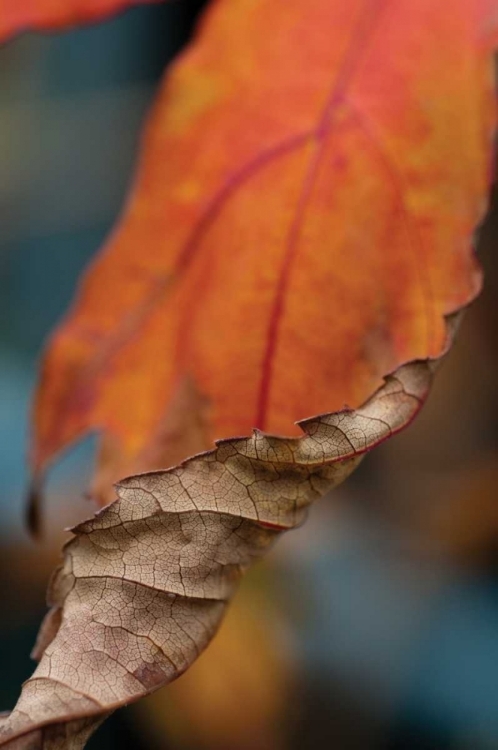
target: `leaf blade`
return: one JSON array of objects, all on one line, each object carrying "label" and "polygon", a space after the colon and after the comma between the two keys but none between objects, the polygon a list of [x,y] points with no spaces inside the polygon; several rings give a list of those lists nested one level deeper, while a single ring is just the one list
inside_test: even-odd
[{"label": "leaf blade", "polygon": [[[482,214],[489,176],[489,145],[495,114],[490,87],[490,52],[477,44],[480,5],[462,0],[451,10],[427,1],[416,3],[353,2],[345,5],[316,0],[311,4],[236,1],[214,5],[204,20],[197,39],[168,75],[146,131],[144,153],[134,191],[119,227],[86,276],[74,307],[47,350],[35,405],[32,468],[41,474],[59,452],[90,429],[102,431],[104,447],[95,489],[102,503],[109,499],[109,481],[127,473],[171,464],[220,437],[247,433],[253,426],[293,435],[293,422],[304,416],[359,404],[380,384],[383,374],[414,358],[439,355],[444,344],[444,315],[472,300],[480,286],[480,276],[469,237]],[[203,405],[195,445],[175,455],[171,439],[161,440],[177,397],[188,388]],[[260,32],[266,28],[280,29],[274,37]]]},{"label": "leaf blade", "polygon": [[13,35],[30,30],[40,30],[47,31],[63,29],[83,24],[94,23],[105,19],[134,5],[156,2],[161,0],[66,0],[62,3],[57,0],[24,0],[21,4],[11,0],[0,0],[0,42],[7,40]]}]

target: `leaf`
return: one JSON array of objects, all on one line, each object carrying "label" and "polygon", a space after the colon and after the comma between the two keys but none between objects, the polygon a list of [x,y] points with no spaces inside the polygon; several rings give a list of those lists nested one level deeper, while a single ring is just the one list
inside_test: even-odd
[{"label": "leaf", "polygon": [[[334,1],[220,0],[211,8],[198,41],[173,70],[151,120],[138,183],[120,228],[85,280],[75,308],[49,348],[35,414],[34,472],[39,476],[56,453],[89,429],[103,430],[102,491],[124,466],[173,461],[172,456],[220,435],[247,431],[253,425],[285,433],[296,416],[362,401],[389,368],[398,368],[363,406],[301,421],[304,437],[274,437],[257,430],[248,438],[232,438],[170,470],[130,477],[119,482],[118,500],[75,529],[49,591],[53,607],[43,625],[35,651],[41,661],[12,714],[0,726],[0,744],[11,749],[81,747],[92,730],[110,712],[174,679],[191,664],[213,635],[243,572],[269,549],[280,533],[303,522],[309,504],[348,476],[367,451],[408,424],[420,409],[447,341],[444,319],[471,299],[480,283],[469,241],[484,206],[494,114],[488,36],[480,1],[460,0],[450,8],[431,2]],[[450,317],[450,340],[457,319]]]},{"label": "leaf", "polygon": [[92,23],[103,19],[132,5],[139,5],[147,3],[157,2],[159,0],[20,0],[0,0],[0,42],[17,33],[31,29],[52,30],[84,23]]},{"label": "leaf", "polygon": [[[194,457],[175,468],[127,478],[116,487],[119,499],[73,530],[75,536],[65,547],[63,565],[55,573],[48,593],[52,608],[43,624],[35,651],[42,659],[31,679],[25,683],[17,706],[0,727],[0,745],[19,750],[51,750],[83,746],[87,733],[112,711],[175,679],[192,663],[213,636],[243,572],[270,548],[279,534],[303,523],[309,504],[346,478],[365,452],[404,427],[416,415],[428,391],[436,362],[425,361],[407,364],[386,379],[384,386],[358,411],[347,410],[304,421],[300,425],[305,435],[299,438],[273,437],[256,430],[251,437],[220,441],[215,450]],[[72,740],[75,732],[84,738],[81,743]],[[451,336],[456,320],[450,320]]]},{"label": "leaf", "polygon": [[119,225],[84,278],[74,304],[47,347],[34,409],[31,460],[36,496],[45,471],[58,453],[90,430],[101,433],[102,443],[93,491],[102,504],[111,499],[111,483],[122,475],[170,465],[224,437],[247,434],[254,427],[281,434],[297,434],[293,422],[306,416],[359,405],[380,385],[383,375],[410,360],[440,355],[444,342],[444,316],[471,301],[481,284],[470,240],[486,204],[495,113],[489,38],[496,25],[496,4],[487,1],[381,0],[220,0],[210,6],[195,41],[167,75],[148,123],[135,185]]}]

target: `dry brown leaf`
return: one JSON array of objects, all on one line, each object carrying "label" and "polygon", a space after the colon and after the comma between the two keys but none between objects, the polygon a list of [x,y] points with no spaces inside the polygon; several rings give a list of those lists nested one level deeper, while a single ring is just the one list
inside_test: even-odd
[{"label": "dry brown leaf", "polygon": [[[273,437],[255,430],[251,437],[219,441],[215,450],[193,457],[173,469],[126,478],[117,487],[119,499],[74,529],[75,537],[65,546],[64,561],[53,577],[49,595],[52,608],[43,624],[35,652],[42,658],[32,678],[25,683],[17,706],[0,728],[0,746],[26,750],[82,747],[94,727],[114,709],[135,700],[178,677],[191,664],[212,638],[243,572],[269,549],[279,533],[302,524],[310,503],[344,480],[369,450],[407,425],[415,417],[429,389],[436,360],[407,363],[386,379],[385,384],[360,408],[316,417],[300,423],[305,436],[298,438]],[[458,316],[450,321],[451,339]]]}]

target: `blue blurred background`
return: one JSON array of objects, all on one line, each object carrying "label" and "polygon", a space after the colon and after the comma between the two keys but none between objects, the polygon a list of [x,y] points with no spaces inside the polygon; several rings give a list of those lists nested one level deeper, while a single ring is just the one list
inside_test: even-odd
[{"label": "blue blurred background", "polygon": [[[92,741],[90,747],[267,750],[334,747],[340,750],[490,750],[498,747],[498,505],[497,501],[498,373],[497,261],[498,222],[495,210],[481,233],[480,252],[489,279],[483,296],[468,314],[458,343],[440,375],[427,408],[412,428],[373,453],[343,489],[314,509],[310,522],[279,545],[267,566],[257,571],[240,598],[244,622],[254,619],[254,628],[232,645],[230,669],[224,664],[222,630],[219,655],[203,676],[184,677],[141,706],[114,715]],[[35,546],[24,531],[25,451],[30,398],[41,344],[70,301],[79,274],[100,245],[118,215],[133,170],[141,124],[165,65],[189,39],[202,2],[185,2],[132,10],[102,25],[59,35],[24,35],[0,49],[0,266],[1,272],[0,423],[0,578],[3,604],[0,625],[0,710],[14,705],[21,683],[33,669],[28,656],[43,612],[46,580],[58,557],[63,528],[91,511],[82,494],[91,469],[93,443],[89,440],[64,460],[50,480],[45,539]]]}]

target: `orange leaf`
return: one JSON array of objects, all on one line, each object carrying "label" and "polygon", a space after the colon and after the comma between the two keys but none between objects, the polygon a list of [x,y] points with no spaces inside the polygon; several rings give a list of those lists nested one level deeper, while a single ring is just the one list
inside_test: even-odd
[{"label": "orange leaf", "polygon": [[107,501],[110,481],[128,472],[170,465],[220,438],[249,432],[254,426],[277,433],[296,434],[295,419],[359,404],[380,384],[383,374],[410,360],[440,355],[445,341],[444,315],[468,303],[479,290],[480,276],[471,246],[472,233],[483,214],[488,189],[495,110],[489,42],[496,2],[471,0],[437,3],[432,0],[219,0],[210,7],[194,44],[182,55],[165,80],[148,124],[136,183],[119,226],[84,278],[72,310],[54,335],[46,353],[35,404],[32,467],[38,477],[59,451],[90,430],[100,430],[104,437],[96,492]]},{"label": "orange leaf", "polygon": [[139,5],[147,3],[157,2],[159,0],[0,0],[0,42],[13,34],[33,28],[46,30],[99,21],[132,5]]}]

